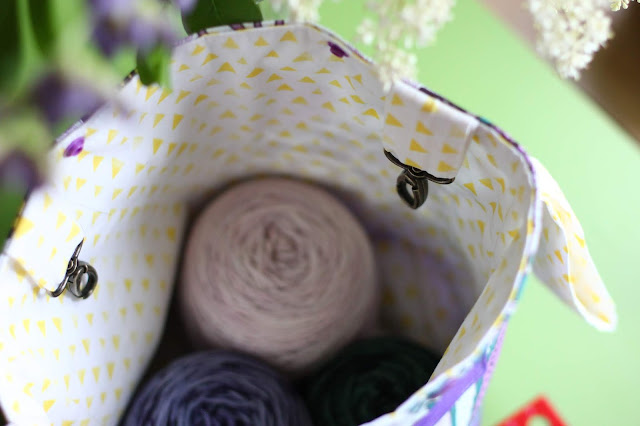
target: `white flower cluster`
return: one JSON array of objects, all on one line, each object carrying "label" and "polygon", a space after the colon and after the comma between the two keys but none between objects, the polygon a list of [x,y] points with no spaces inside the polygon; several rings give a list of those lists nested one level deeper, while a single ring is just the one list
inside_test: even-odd
[{"label": "white flower cluster", "polygon": [[272,0],[270,2],[274,12],[281,14],[286,14],[291,21],[299,22],[308,21],[310,22],[317,21],[319,17],[318,11],[323,0]]},{"label": "white flower cluster", "polygon": [[621,9],[621,8],[626,9],[627,9],[631,0],[613,0],[611,4],[611,8],[613,11],[617,11]]},{"label": "white flower cluster", "polygon": [[428,45],[433,41],[437,32],[445,23],[451,19],[451,10],[456,0],[370,0],[367,4],[367,8],[372,16],[366,16],[358,28],[358,36],[361,42],[373,48],[375,58],[378,62],[381,80],[389,87],[393,79],[400,77],[415,79],[417,58],[410,50]]},{"label": "white flower cluster", "polygon": [[[378,68],[381,79],[388,88],[394,79],[403,77],[415,79],[417,59],[413,49],[427,46],[432,43],[438,30],[450,19],[455,0],[369,0],[366,4],[367,12],[357,30],[359,41],[372,48],[374,57],[379,64]],[[526,0],[538,33],[537,47],[540,53],[551,60],[562,77],[578,79],[581,71],[587,67],[596,52],[612,37],[611,20],[607,13],[608,5],[612,10],[626,9],[632,0]],[[318,19],[318,10],[323,0],[270,0],[275,13],[286,13],[293,21],[314,21]]]},{"label": "white flower cluster", "polygon": [[565,78],[578,79],[581,71],[587,67],[596,51],[602,47],[612,35],[611,28],[611,19],[606,13],[609,0],[528,0],[528,8],[532,15],[538,34],[537,46],[540,53],[544,56],[552,60],[560,75]]}]

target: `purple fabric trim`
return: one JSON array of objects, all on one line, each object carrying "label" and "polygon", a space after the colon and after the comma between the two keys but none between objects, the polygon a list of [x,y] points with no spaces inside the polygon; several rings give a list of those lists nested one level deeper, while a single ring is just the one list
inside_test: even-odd
[{"label": "purple fabric trim", "polygon": [[63,153],[63,157],[70,157],[79,155],[83,150],[84,146],[84,142],[85,138],[83,137],[79,137],[75,139],[74,139],[65,149]]},{"label": "purple fabric trim", "polygon": [[253,22],[253,24],[254,28],[258,28],[262,27],[262,22],[260,21],[255,21],[257,22]]},{"label": "purple fabric trim", "polygon": [[230,27],[230,28],[234,30],[234,31],[241,30],[245,29],[245,26],[243,24],[239,23],[235,24],[231,24]]},{"label": "purple fabric trim", "polygon": [[464,393],[471,386],[479,380],[485,373],[487,367],[485,358],[483,357],[463,376],[452,381],[445,385],[436,401],[435,405],[430,409],[426,416],[416,422],[413,426],[433,426],[454,406],[456,402]]},{"label": "purple fabric trim", "polygon": [[348,57],[349,56],[346,51],[339,46],[335,43],[331,41],[326,42],[330,48],[331,53],[336,56],[340,58]]},{"label": "purple fabric trim", "polygon": [[479,421],[482,403],[492,376],[500,355],[507,327],[507,322],[502,327],[498,335],[496,343],[487,363],[487,367],[480,390],[476,398],[476,401],[472,416],[473,420],[477,418],[479,424]]},{"label": "purple fabric trim", "polygon": [[276,20],[274,23],[275,26],[280,26],[285,25],[285,21],[283,20]]}]

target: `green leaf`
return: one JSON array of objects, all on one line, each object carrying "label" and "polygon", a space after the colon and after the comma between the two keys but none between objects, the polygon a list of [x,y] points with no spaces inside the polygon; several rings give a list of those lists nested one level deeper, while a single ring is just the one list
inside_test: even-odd
[{"label": "green leaf", "polygon": [[[42,2],[44,12],[32,14],[32,9],[38,10],[40,5],[33,5],[29,3],[33,0],[13,0],[3,4],[0,16],[0,65],[0,94],[7,100],[11,101],[20,96],[21,92],[28,90],[31,83],[46,68],[42,47],[49,49],[53,48],[49,41],[45,40],[48,36],[53,41],[53,30],[51,24],[51,10],[47,1]],[[34,18],[37,22],[39,29],[35,28]]]},{"label": "green leaf", "polygon": [[15,80],[20,66],[20,50],[18,20],[18,8],[17,1],[11,0],[2,6],[2,13],[0,13],[0,62],[3,66],[0,66],[0,93],[9,91]]},{"label": "green leaf", "polygon": [[0,188],[0,204],[3,208],[0,208],[0,250],[3,247],[5,240],[9,233],[22,205],[25,193],[16,188]]},{"label": "green leaf", "polygon": [[55,30],[53,22],[52,0],[28,0],[28,5],[29,15],[31,23],[31,27],[36,44],[40,52],[43,56],[47,57],[51,54],[57,38],[57,33]]},{"label": "green leaf", "polygon": [[247,22],[262,21],[262,15],[260,9],[254,0],[198,0],[193,10],[188,14],[183,15],[183,23],[187,32],[192,33],[211,27],[225,25]]},{"label": "green leaf", "polygon": [[137,59],[137,68],[142,84],[149,85],[156,83],[164,87],[170,87],[170,75],[169,68],[171,56],[170,49],[163,45],[159,45],[147,53],[139,53]]}]

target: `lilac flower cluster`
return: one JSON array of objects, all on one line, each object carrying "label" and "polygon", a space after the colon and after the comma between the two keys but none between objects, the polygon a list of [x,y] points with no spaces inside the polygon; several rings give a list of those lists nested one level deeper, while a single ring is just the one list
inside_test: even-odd
[{"label": "lilac flower cluster", "polygon": [[[103,55],[110,58],[122,48],[129,47],[144,53],[160,45],[172,44],[176,36],[175,28],[171,25],[166,7],[171,2],[183,12],[188,12],[195,6],[196,0],[86,0],[89,14],[92,41]],[[56,68],[43,75],[28,91],[26,98],[18,102],[36,109],[52,131],[65,119],[84,118],[93,113],[105,100],[104,96],[105,90],[91,84],[93,75],[82,79],[83,69],[81,63],[76,65],[78,73],[73,76]],[[0,152],[0,188],[7,186],[25,186],[29,189],[39,184],[40,178],[34,159],[19,149]],[[21,107],[17,105],[5,105],[3,114],[5,119],[12,119],[20,116]],[[4,137],[0,133],[0,141]]]},{"label": "lilac flower cluster", "polygon": [[0,191],[4,188],[10,188],[14,189],[23,187],[29,190],[41,184],[42,178],[37,168],[32,159],[20,150],[13,150],[7,155],[3,155],[0,159]]},{"label": "lilac flower cluster", "polygon": [[39,108],[44,116],[50,124],[55,124],[66,118],[76,116],[85,116],[94,112],[104,99],[90,87],[82,85],[79,81],[73,81],[58,73],[52,73],[47,75],[37,83],[32,92],[32,100]]},{"label": "lilac flower cluster", "polygon": [[[174,41],[175,34],[170,26],[162,20],[154,16],[145,16],[140,10],[141,1],[123,0],[89,0],[90,9],[92,14],[94,32],[93,38],[97,45],[105,55],[111,56],[120,48],[124,46],[132,46],[144,51],[151,49],[156,43],[170,43]],[[187,8],[193,6],[193,0],[178,0],[179,6]]]}]

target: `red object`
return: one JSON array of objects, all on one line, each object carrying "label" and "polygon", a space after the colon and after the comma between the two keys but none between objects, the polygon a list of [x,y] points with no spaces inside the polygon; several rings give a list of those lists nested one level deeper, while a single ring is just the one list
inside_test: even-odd
[{"label": "red object", "polygon": [[500,423],[498,426],[527,426],[530,420],[537,418],[542,418],[548,421],[549,426],[567,426],[567,423],[562,420],[546,398],[541,395],[514,415]]}]

